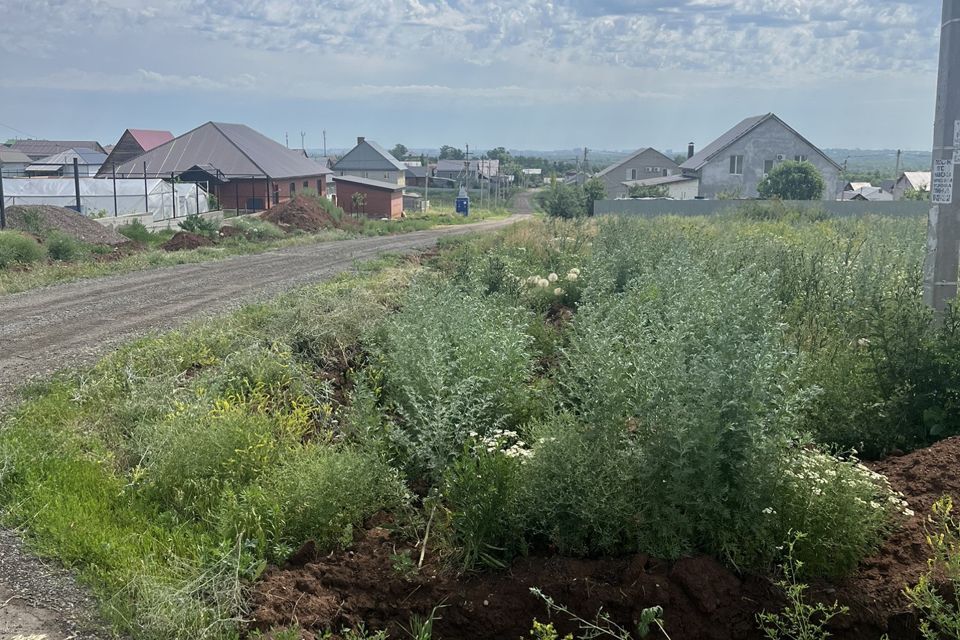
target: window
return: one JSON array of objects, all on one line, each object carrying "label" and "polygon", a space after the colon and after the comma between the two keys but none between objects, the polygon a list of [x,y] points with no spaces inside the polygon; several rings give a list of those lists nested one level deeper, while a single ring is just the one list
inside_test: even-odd
[{"label": "window", "polygon": [[796,155],[794,158],[795,162],[806,162],[807,160],[807,156],[805,155]]},{"label": "window", "polygon": [[305,189],[309,188],[309,182],[305,180],[304,182],[303,180],[303,188]]},{"label": "window", "polygon": [[743,163],[744,157],[741,155],[730,155],[730,175],[743,175]]},{"label": "window", "polygon": [[774,161],[772,160],[765,160],[764,163],[764,169],[763,171],[765,175],[769,174],[773,169],[774,167]]},{"label": "window", "polygon": [[291,182],[289,186],[289,193],[290,197],[294,197],[296,190],[296,184],[295,182]]},{"label": "window", "polygon": [[638,177],[638,170],[635,168],[628,170],[628,179],[632,180],[636,180]]},{"label": "window", "polygon": [[318,193],[318,194],[322,194],[323,190],[322,185],[323,187],[323,181],[321,180],[317,180],[316,183],[316,189]]},{"label": "window", "polygon": [[279,185],[275,183],[272,185],[273,191],[272,198],[274,206],[275,205],[279,204],[280,200]]}]

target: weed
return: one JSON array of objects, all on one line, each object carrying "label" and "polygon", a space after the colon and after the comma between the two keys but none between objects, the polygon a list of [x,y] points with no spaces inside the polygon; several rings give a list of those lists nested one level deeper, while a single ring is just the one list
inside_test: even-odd
[{"label": "weed", "polygon": [[178,222],[179,228],[187,232],[212,238],[217,237],[218,228],[217,223],[198,214],[192,214],[187,216]]},{"label": "weed", "polygon": [[[643,610],[633,632],[629,631],[612,620],[611,616],[600,610],[592,622],[577,615],[564,605],[556,602],[538,588],[532,586],[530,593],[543,600],[547,607],[548,613],[558,613],[566,615],[573,622],[578,624],[580,631],[579,640],[593,640],[597,638],[612,638],[616,640],[632,640],[648,637],[653,628],[658,629],[667,640],[671,640],[662,621],[663,611],[659,606],[648,608]],[[545,630],[541,626],[541,632]]]},{"label": "weed", "polygon": [[17,231],[0,231],[0,269],[4,269],[16,264],[25,265],[39,261],[43,256],[43,249],[33,238]]},{"label": "weed", "polygon": [[921,616],[920,630],[925,640],[960,640],[960,522],[955,518],[953,500],[945,495],[934,504],[927,524],[926,539],[932,555],[929,561],[929,571],[921,577],[917,584],[905,589],[906,596]]},{"label": "weed", "polygon": [[88,249],[85,245],[71,237],[59,232],[54,232],[49,235],[46,241],[46,245],[47,252],[51,259],[59,261],[72,261],[81,258]]}]

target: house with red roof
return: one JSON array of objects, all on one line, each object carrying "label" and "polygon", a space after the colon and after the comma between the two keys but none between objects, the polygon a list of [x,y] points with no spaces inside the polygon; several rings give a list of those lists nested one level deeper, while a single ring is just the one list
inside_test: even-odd
[{"label": "house with red roof", "polygon": [[170,131],[138,129],[127,129],[110,152],[97,174],[97,177],[110,177],[114,168],[123,164],[175,138]]}]

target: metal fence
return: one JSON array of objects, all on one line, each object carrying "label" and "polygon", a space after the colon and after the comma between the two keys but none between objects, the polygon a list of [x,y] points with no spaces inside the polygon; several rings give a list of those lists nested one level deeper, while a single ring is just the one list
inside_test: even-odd
[{"label": "metal fence", "polygon": [[[594,208],[595,216],[608,214],[637,216],[649,218],[664,216],[709,216],[734,211],[746,205],[764,204],[761,200],[677,200],[655,199],[620,199],[595,201]],[[879,202],[857,201],[783,201],[783,205],[789,208],[824,212],[835,217],[853,217],[871,214],[894,217],[907,217],[926,216],[930,208],[930,203],[917,201],[891,201]]]}]

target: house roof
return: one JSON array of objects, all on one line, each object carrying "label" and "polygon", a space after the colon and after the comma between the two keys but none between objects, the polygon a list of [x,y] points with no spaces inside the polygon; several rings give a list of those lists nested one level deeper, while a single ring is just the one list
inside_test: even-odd
[{"label": "house roof", "polygon": [[773,113],[750,117],[745,119],[698,152],[679,167],[685,170],[699,170],[709,161],[746,135],[765,122],[771,119],[775,120],[813,148],[825,159],[839,170],[839,165]]},{"label": "house roof", "polygon": [[99,167],[106,159],[108,155],[87,149],[82,148],[77,150],[71,149],[55,154],[36,161],[25,169],[29,172],[53,172],[58,171],[60,167],[72,164],[75,157],[80,165],[95,166]]},{"label": "house roof", "polygon": [[659,186],[663,185],[684,182],[695,181],[699,178],[681,175],[672,175],[668,176],[663,176],[639,180],[632,180],[621,182],[625,186]]},{"label": "house roof", "polygon": [[901,179],[906,179],[914,189],[930,190],[931,176],[931,172],[903,172]]},{"label": "house roof", "polygon": [[27,164],[32,162],[31,158],[21,151],[0,146],[0,162],[10,164]]},{"label": "house roof", "polygon": [[864,188],[868,188],[872,187],[871,182],[849,182],[848,185],[850,187],[849,191],[857,191]]},{"label": "house roof", "polygon": [[408,177],[421,178],[426,178],[430,170],[429,167],[421,166],[408,166],[406,170],[406,174]]},{"label": "house roof", "polygon": [[9,147],[15,150],[19,150],[34,159],[43,158],[65,151],[73,149],[87,149],[102,153],[105,153],[105,149],[96,141],[75,141],[53,140],[42,140],[27,139],[23,140],[16,140]]},{"label": "house roof", "polygon": [[607,167],[596,174],[599,177],[606,175],[611,172],[629,162],[648,152],[652,152],[658,155],[663,159],[669,162],[671,165],[676,166],[675,162],[662,153],[653,148],[647,147],[640,150],[628,157],[617,163]]},{"label": "house roof", "polygon": [[483,175],[499,175],[499,159],[459,160],[443,159],[438,161],[436,168],[438,172],[458,173],[464,171],[465,163],[469,162],[469,170],[472,172],[480,171]]},{"label": "house roof", "polygon": [[331,178],[336,182],[343,182],[365,186],[372,188],[381,190],[402,191],[403,187],[395,183],[381,181],[349,175],[339,176],[336,175]]},{"label": "house roof", "polygon": [[174,139],[174,135],[170,131],[138,129],[127,129],[127,130],[144,151],[148,151],[169,141]]},{"label": "house roof", "polygon": [[143,176],[145,162],[147,176],[163,176],[179,174],[198,165],[209,165],[228,178],[265,178],[278,179],[329,174],[330,170],[319,163],[305,157],[298,151],[293,151],[245,125],[208,122],[180,136],[158,146],[138,157],[118,166],[117,173],[127,176]]},{"label": "house roof", "polygon": [[360,138],[356,146],[337,161],[332,167],[334,171],[404,171],[407,167],[376,142]]}]

